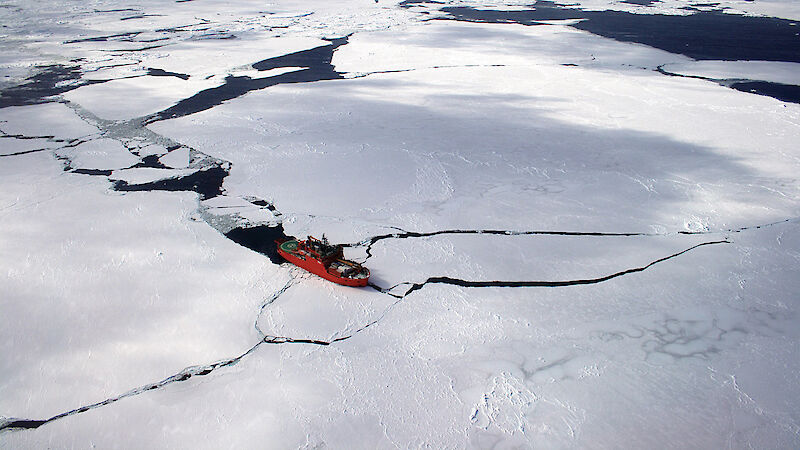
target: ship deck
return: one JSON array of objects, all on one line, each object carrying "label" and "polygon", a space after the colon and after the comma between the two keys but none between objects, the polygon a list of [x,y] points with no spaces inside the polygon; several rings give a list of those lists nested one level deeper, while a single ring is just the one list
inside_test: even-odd
[{"label": "ship deck", "polygon": [[288,253],[297,253],[298,241],[294,240],[289,240],[291,241],[287,241],[280,244],[280,249]]}]

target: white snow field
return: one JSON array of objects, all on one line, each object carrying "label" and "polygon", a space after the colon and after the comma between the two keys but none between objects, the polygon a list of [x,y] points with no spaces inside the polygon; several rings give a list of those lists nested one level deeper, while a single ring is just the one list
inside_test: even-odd
[{"label": "white snow field", "polygon": [[[800,437],[800,104],[731,89],[714,80],[743,79],[798,85],[796,62],[700,60],[635,43],[614,41],[573,27],[574,19],[535,25],[452,21],[438,9],[452,5],[507,12],[531,6],[520,1],[401,2],[381,0],[222,2],[217,0],[77,2],[0,1],[0,420],[0,448],[799,448]],[[371,288],[338,286],[267,255],[272,238],[240,245],[234,233],[268,229],[299,237],[324,235],[371,270]],[[800,18],[795,1],[720,2],[727,13]],[[581,7],[651,14],[690,14],[684,2],[666,1],[649,6],[603,0],[580,2]]]}]

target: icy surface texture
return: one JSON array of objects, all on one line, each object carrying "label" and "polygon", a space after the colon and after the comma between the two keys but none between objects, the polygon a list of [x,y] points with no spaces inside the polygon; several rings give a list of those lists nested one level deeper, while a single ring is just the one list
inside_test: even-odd
[{"label": "icy surface texture", "polygon": [[[664,22],[702,33],[693,23],[739,23],[783,35],[800,15],[794,1],[715,2],[587,0],[565,6],[550,2],[337,0],[333,1],[220,2],[216,0],[68,2],[51,0],[0,4],[0,390],[0,448],[750,448],[800,447],[800,99],[793,47],[759,43],[757,33],[716,34],[697,48],[674,51],[678,36],[662,39]],[[274,240],[323,234],[372,271],[369,288],[339,287],[280,260]],[[764,56],[741,61],[723,57],[736,52]]]}]

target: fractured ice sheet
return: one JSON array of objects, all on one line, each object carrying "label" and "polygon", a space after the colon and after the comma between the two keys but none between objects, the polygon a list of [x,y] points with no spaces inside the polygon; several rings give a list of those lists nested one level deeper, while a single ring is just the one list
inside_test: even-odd
[{"label": "fractured ice sheet", "polygon": [[79,139],[98,133],[97,129],[83,121],[66,106],[57,102],[39,105],[13,107],[0,109],[0,129],[7,134],[26,136],[51,136],[58,139]]},{"label": "fractured ice sheet", "polygon": [[0,136],[0,144],[2,144],[2,150],[0,150],[0,156],[6,156],[46,150],[61,147],[58,143],[54,142],[50,139],[44,138],[29,138],[21,139],[6,135],[7,136]]},{"label": "fractured ice sheet", "polygon": [[139,158],[135,156],[122,145],[119,141],[104,138],[90,141],[79,145],[73,149],[59,152],[69,158],[71,166],[75,168],[96,169],[118,169],[130,167],[138,162]]},{"label": "fractured ice sheet", "polygon": [[[4,283],[14,294],[14,308],[4,308],[3,321],[26,323],[22,328],[3,326],[3,373],[7,374],[3,387],[2,410],[4,415],[15,409],[23,416],[47,416],[63,412],[85,401],[98,401],[156,379],[196,361],[217,359],[243,350],[258,338],[252,330],[249,309],[257,307],[261,292],[271,281],[258,281],[244,298],[216,291],[220,285],[231,285],[229,292],[240,292],[236,286],[272,265],[254,256],[234,256],[240,248],[203,223],[188,220],[197,204],[193,194],[160,193],[109,195],[107,183],[97,178],[62,173],[60,165],[48,155],[34,154],[2,162],[3,237],[0,246],[9,258],[3,258]],[[19,170],[20,165],[34,163],[38,170]],[[217,278],[220,270],[226,271],[225,282]],[[35,328],[32,320],[48,325]]]},{"label": "fractured ice sheet", "polygon": [[[342,217],[363,217],[410,229],[475,227],[527,229],[648,229],[654,226],[676,231],[697,220],[718,228],[760,216],[766,204],[752,200],[766,194],[776,218],[794,215],[795,208],[790,199],[798,187],[790,169],[795,163],[792,156],[775,154],[775,160],[760,157],[764,149],[789,147],[797,127],[780,119],[788,106],[767,98],[742,98],[738,93],[704,81],[668,78],[654,72],[628,67],[569,67],[535,64],[537,48],[526,47],[527,60],[495,68],[493,38],[527,46],[529,28],[497,25],[425,24],[399,32],[377,33],[362,41],[357,38],[333,54],[337,70],[366,74],[377,68],[363,56],[383,42],[381,58],[394,61],[420,54],[422,59],[388,67],[418,70],[306,85],[285,85],[253,93],[190,117],[152,124],[152,129],[234,163],[225,188],[242,195],[270,193],[283,212]],[[664,52],[649,52],[627,43],[634,60],[654,68]],[[468,40],[469,54],[455,48],[437,49],[443,39],[438,33],[448,33],[450,41]],[[786,132],[759,136],[735,125],[744,121],[758,127],[782,129]],[[743,100],[751,103],[749,108],[728,107]],[[416,48],[428,45],[438,52],[417,52]],[[469,40],[474,32],[487,33],[481,39]],[[561,34],[556,27],[538,33]],[[581,34],[589,45],[595,37]],[[339,195],[326,195],[334,185]],[[625,196],[626,202],[615,201],[616,195]],[[362,60],[369,70],[358,70]],[[709,218],[710,204],[717,213]]]},{"label": "fractured ice sheet", "polygon": [[92,111],[103,119],[117,120],[130,119],[159,111],[170,106],[179,100],[191,95],[199,90],[217,85],[221,80],[211,81],[189,82],[178,78],[166,77],[138,76],[134,78],[115,80],[104,83],[81,87],[64,95],[67,100],[75,102]]},{"label": "fractured ice sheet", "polygon": [[169,167],[178,169],[179,168],[184,168],[188,166],[190,161],[190,152],[188,148],[182,147],[171,151],[158,159],[161,163]]},{"label": "fractured ice sheet", "polygon": [[640,5],[638,1],[623,2],[611,0],[581,0],[568,3],[583,9],[594,10],[616,10],[644,14],[675,14],[679,15],[690,14],[693,8],[701,10],[719,10],[732,14],[746,14],[757,16],[777,17],[800,20],[800,14],[790,0],[767,0],[755,2],[742,2],[734,0],[723,0],[707,2],[702,0],[694,2],[687,2],[680,0],[664,0],[645,2],[646,6]]},{"label": "fractured ice sheet", "polygon": [[129,184],[138,184],[149,183],[160,180],[171,178],[176,178],[189,175],[197,171],[196,169],[183,169],[179,170],[173,169],[147,168],[127,168],[129,169],[116,170],[110,175],[110,179],[124,181]]},{"label": "fractured ice sheet", "polygon": [[692,76],[696,76],[713,79],[740,79],[759,80],[792,85],[800,85],[800,64],[760,61],[697,61],[689,63],[679,63],[669,64],[663,67],[668,72]]},{"label": "fractured ice sheet", "polygon": [[202,202],[203,213],[208,221],[221,233],[228,233],[233,229],[239,227],[249,228],[261,225],[275,226],[280,223],[279,216],[268,208],[263,206],[257,205],[250,201],[240,198],[225,196],[219,196]]},{"label": "fractured ice sheet", "polygon": [[643,266],[664,256],[675,253],[708,239],[704,236],[668,237],[647,236],[643,237],[487,236],[478,234],[446,236],[431,238],[390,241],[373,246],[368,264],[388,269],[377,272],[375,276],[390,285],[405,281],[423,281],[430,276],[447,276],[461,279],[486,281],[497,280],[530,280],[553,281],[596,278],[630,268]]},{"label": "fractured ice sheet", "polygon": [[[32,430],[2,430],[2,445],[21,449],[53,446],[357,448],[433,447],[656,448],[667,442],[678,447],[798,447],[798,247],[798,106],[734,91],[704,80],[664,76],[653,70],[663,64],[693,65],[686,57],[590,35],[561,24],[544,27],[429,21],[441,4],[403,9],[394,1],[286,2],[225,5],[212,1],[128,5],[38,2],[0,10],[8,39],[0,40],[0,60],[13,82],[32,73],[19,67],[79,58],[87,78],[117,78],[157,69],[190,77],[144,75],[127,87],[141,95],[129,104],[104,104],[99,84],[70,91],[71,107],[58,103],[0,110],[0,131],[34,139],[0,138],[3,153],[46,142],[58,149],[0,157],[0,284],[11,292],[1,300],[0,426],[10,418],[37,420],[68,414]],[[273,76],[252,63],[317,47],[353,32],[332,56],[341,79],[270,86],[198,113],[148,125],[97,120],[106,112],[129,118],[188,95],[165,87],[219,85],[228,75]],[[269,227],[270,236],[311,234],[347,244],[346,256],[366,260],[374,283],[421,283],[415,291],[344,288],[237,244],[225,232]],[[114,176],[136,183],[184,173],[185,167],[218,171],[205,201],[187,176],[185,192],[112,191]],[[636,267],[648,268],[585,286],[507,288],[422,282],[437,274],[465,280],[576,280]],[[688,14],[684,2],[664,1],[646,5],[602,1],[583,4],[628,10]],[[797,15],[790,2],[725,2],[720,6]],[[83,166],[116,168],[111,176],[64,172],[64,155]],[[523,3],[459,1],[447,5],[515,10]],[[579,231],[598,235],[514,235],[524,230]],[[413,237],[409,234],[468,229],[501,231]],[[763,78],[787,74],[772,64]]]}]

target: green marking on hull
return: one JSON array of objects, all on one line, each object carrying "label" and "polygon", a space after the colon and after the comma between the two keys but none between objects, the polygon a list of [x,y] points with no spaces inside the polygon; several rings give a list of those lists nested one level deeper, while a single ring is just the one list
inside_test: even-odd
[{"label": "green marking on hull", "polygon": [[288,253],[295,253],[297,249],[298,243],[298,241],[294,240],[293,240],[282,243],[280,246],[281,250],[282,250]]}]

